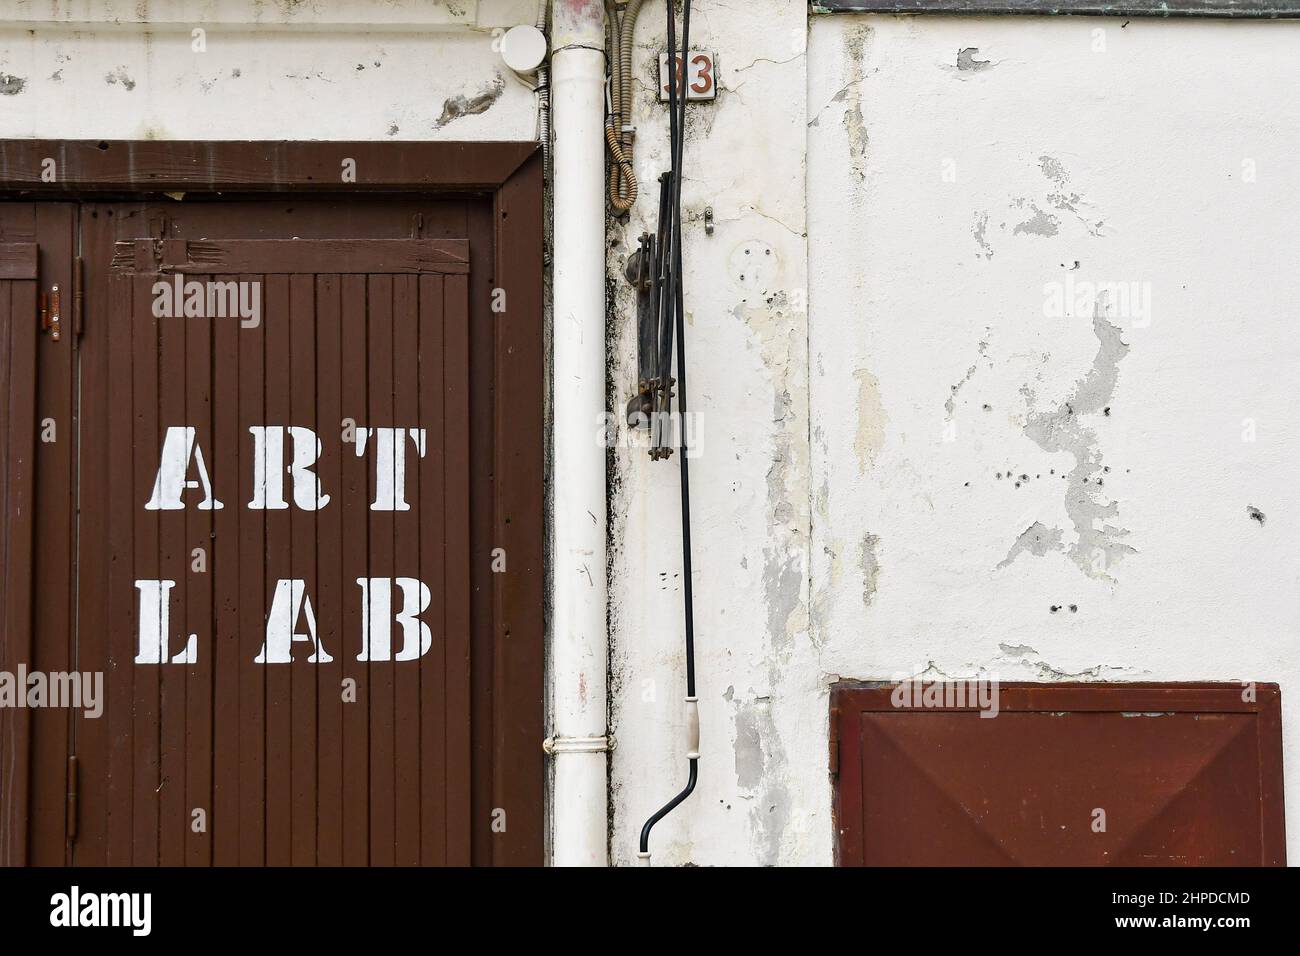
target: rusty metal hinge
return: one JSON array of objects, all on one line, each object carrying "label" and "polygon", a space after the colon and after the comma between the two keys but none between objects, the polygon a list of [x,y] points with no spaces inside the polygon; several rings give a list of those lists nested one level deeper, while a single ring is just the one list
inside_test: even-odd
[{"label": "rusty metal hinge", "polygon": [[78,831],[79,805],[79,764],[77,756],[73,755],[68,758],[68,785],[66,811],[66,828],[67,838],[69,842],[75,841]]},{"label": "rusty metal hinge", "polygon": [[40,298],[40,324],[42,331],[48,332],[52,340],[57,341],[61,338],[61,290],[58,284],[52,286],[49,293],[42,292]]}]

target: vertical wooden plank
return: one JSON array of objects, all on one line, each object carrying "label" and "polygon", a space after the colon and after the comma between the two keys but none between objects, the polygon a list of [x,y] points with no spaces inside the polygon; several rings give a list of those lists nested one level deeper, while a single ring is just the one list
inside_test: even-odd
[{"label": "vertical wooden plank", "polygon": [[[15,396],[11,395],[11,366],[22,366],[14,355],[14,332],[12,314],[12,281],[0,281],[0,510],[0,561],[6,569],[30,563],[30,554],[20,555],[11,549],[11,531],[18,516],[11,512],[11,494],[15,491],[9,469],[9,451]],[[16,813],[15,780],[20,754],[25,762],[26,746],[18,742],[13,719],[17,712],[17,708],[0,708],[0,801],[0,865],[17,865],[26,861],[12,856],[15,843],[15,827],[26,829],[25,799],[21,815]],[[14,585],[7,574],[0,577],[0,670],[15,672],[17,662],[15,654],[19,631],[11,629],[8,619],[10,593]]]},{"label": "vertical wooden plank", "polygon": [[[35,544],[33,559],[35,570],[34,593],[41,597],[34,604],[31,668],[46,673],[71,671],[73,662],[74,597],[73,558],[74,473],[77,426],[75,416],[73,367],[76,343],[71,321],[64,321],[60,340],[42,335],[37,347],[37,412]],[[67,708],[40,708],[31,715],[31,799],[29,814],[32,837],[29,861],[35,865],[63,865],[71,859],[66,827],[67,770],[73,729]],[[71,275],[74,250],[74,207],[67,204],[37,204],[36,227],[42,285],[59,287],[62,314],[70,319],[72,302]],[[53,423],[53,440],[47,429],[46,421]]]},{"label": "vertical wooden plank", "polygon": [[[307,644],[295,642],[290,670],[292,705],[291,781],[292,791],[291,855],[293,865],[304,866],[316,864],[317,798],[317,670],[319,663]],[[290,365],[290,423],[316,432],[315,303],[314,276],[295,274],[289,278]],[[305,582],[302,617],[294,622],[293,634],[310,635],[314,630],[319,638],[319,617],[316,613],[317,585],[316,511],[301,509],[293,499],[294,491],[291,481],[286,488],[286,497],[290,499],[291,550],[290,563],[293,578]],[[286,444],[286,456],[292,454],[293,443]]]},{"label": "vertical wooden plank", "polygon": [[[487,489],[470,490],[470,394],[469,389],[470,347],[468,282],[465,276],[444,277],[444,480],[445,587],[446,591],[446,661],[447,863],[459,866],[470,865],[473,829],[487,830],[491,819],[473,820],[471,816],[471,793],[467,784],[471,779],[471,584],[470,509],[464,504],[484,495]],[[489,563],[490,544],[480,557]]]},{"label": "vertical wooden plank", "polygon": [[[185,519],[185,635],[195,635],[195,659],[185,666],[185,861],[187,866],[212,866],[212,713],[213,658],[216,653],[212,599],[212,556],[213,516],[221,511],[199,510],[201,487],[194,497],[186,496]],[[205,311],[205,316],[189,316],[182,320],[186,327],[185,422],[195,429],[195,471],[200,451],[213,489],[213,510],[220,500],[223,510],[236,505],[221,498],[221,490],[229,467],[214,440],[212,424],[212,342],[214,318]],[[212,276],[191,276],[206,289]]]},{"label": "vertical wooden plank", "polygon": [[[496,322],[491,319],[490,304],[498,266],[495,260],[497,223],[493,207],[487,203],[474,203],[466,209],[471,261],[469,314],[484,320],[470,323],[468,348],[469,380],[469,469],[473,477],[469,505],[470,632],[471,820],[471,860],[474,865],[492,865],[499,840],[491,831],[491,814],[497,805],[494,787],[497,759],[493,746],[495,637],[494,632],[494,583],[491,567],[495,493],[493,462],[495,436],[492,414],[495,392],[493,378]],[[446,411],[448,432],[452,434],[458,419],[449,405]],[[452,475],[448,475],[447,498],[453,500]],[[450,539],[454,532],[448,524],[449,551],[448,568],[452,566]],[[444,288],[449,308],[453,291],[445,284]],[[453,713],[452,686],[449,682],[449,713]],[[449,780],[455,780],[457,771],[449,762]],[[449,834],[455,830],[449,817]],[[453,370],[448,357],[447,373]]]},{"label": "vertical wooden plank", "polygon": [[[86,342],[107,352],[108,380],[103,400],[107,447],[101,480],[106,482],[108,595],[104,626],[108,636],[109,669],[106,678],[105,722],[108,732],[105,862],[111,866],[131,866],[134,810],[133,777],[133,733],[138,617],[133,575],[135,523],[142,504],[134,495],[134,456],[149,457],[147,448],[133,448],[133,417],[132,369],[133,359],[132,283],[128,277],[108,277],[102,259],[86,257]],[[84,244],[87,249],[110,248],[111,233],[105,207],[92,207],[93,217]],[[82,535],[83,550],[97,546],[86,535]]]},{"label": "vertical wooden plank", "polygon": [[[214,479],[225,507],[213,515],[213,535],[209,552],[209,572],[212,578],[213,628],[211,643],[213,693],[212,718],[212,803],[209,824],[213,864],[230,867],[239,863],[240,825],[239,793],[242,769],[240,757],[240,700],[241,672],[240,611],[244,599],[257,603],[254,595],[240,595],[240,528],[247,500],[240,497],[242,474],[249,466],[249,435],[240,428],[239,411],[242,388],[239,365],[242,328],[238,316],[214,319],[212,375]],[[219,283],[240,282],[238,275],[213,277]]]},{"label": "vertical wooden plank", "polygon": [[[186,800],[186,774],[188,739],[187,716],[188,666],[171,662],[186,650],[191,632],[190,598],[197,589],[189,565],[189,515],[203,498],[201,487],[182,493],[183,510],[160,510],[160,577],[176,582],[171,592],[170,633],[164,636],[165,661],[158,666],[161,672],[161,755],[159,856],[162,866],[180,866],[184,864],[190,816]],[[193,320],[179,315],[159,318],[159,380],[158,413],[164,436],[169,428],[196,427],[199,423],[187,419],[187,349],[198,342],[200,325],[194,324],[195,335],[189,335]],[[193,481],[197,475],[198,437],[208,429],[196,430],[195,457],[188,463],[187,476]]]},{"label": "vertical wooden plank", "polygon": [[419,277],[419,316],[418,339],[419,365],[419,426],[427,431],[427,450],[417,467],[419,503],[419,576],[434,592],[434,604],[424,616],[433,632],[434,645],[420,661],[420,727],[421,865],[429,866],[447,864],[447,713],[446,684],[448,637],[448,596],[445,577],[444,511],[447,507],[444,483],[445,453],[443,364],[444,360],[443,277],[426,275]]},{"label": "vertical wooden plank", "polygon": [[[268,664],[259,665],[266,673],[266,791],[265,800],[267,865],[287,866],[292,864],[292,689],[291,664]],[[266,311],[263,317],[266,333],[265,381],[266,425],[280,428],[291,424],[290,398],[291,336],[289,287],[287,275],[267,275],[266,280]],[[278,580],[291,580],[291,503],[284,510],[264,510],[266,526],[265,576],[267,609],[272,607]],[[266,471],[268,478],[277,465],[271,461]],[[291,495],[291,488],[285,482],[286,503]],[[281,471],[279,479],[288,478]]]},{"label": "vertical wooden plank", "polygon": [[[184,422],[196,430],[195,470],[200,450],[213,488],[213,510],[220,501],[221,511],[198,509],[202,489],[186,497],[183,572],[186,576],[185,626],[177,649],[184,648],[184,638],[195,635],[195,659],[185,665],[185,708],[186,712],[184,829],[185,863],[189,866],[211,865],[212,769],[212,718],[215,641],[213,603],[213,515],[238,505],[221,497],[229,465],[214,440],[211,373],[214,317],[208,314],[205,301],[205,315],[180,319],[186,326]],[[207,288],[212,276],[197,275],[187,278]]]},{"label": "vertical wooden plank", "polygon": [[[133,492],[131,513],[134,520],[133,551],[133,580],[161,579],[161,512],[144,510],[151,494],[162,447],[162,427],[159,417],[159,320],[152,315],[151,276],[120,279],[129,289],[132,365]],[[133,824],[132,857],[135,866],[155,866],[159,864],[160,788],[162,784],[161,723],[162,665],[133,665],[134,702],[133,719]],[[131,596],[139,615],[139,592]]]},{"label": "vertical wooden plank", "polygon": [[[419,445],[408,431],[417,425],[419,414],[418,375],[418,331],[419,309],[417,276],[399,275],[393,277],[393,322],[394,364],[393,369],[394,425],[403,430],[394,449],[395,462],[403,462],[404,482],[396,491],[404,497],[408,510],[394,513],[394,576],[422,579],[419,566],[419,522],[422,511],[417,477],[422,447],[427,451],[427,441]],[[419,659],[394,664],[396,841],[396,862],[400,865],[420,865],[420,818],[421,691]],[[402,650],[405,643],[394,630],[394,656]],[[430,600],[429,612],[434,613],[441,602]],[[430,626],[422,610],[419,618],[423,626]]]},{"label": "vertical wooden plank", "polygon": [[[36,418],[36,324],[24,320],[36,310],[36,282],[6,282],[0,284],[0,341],[6,348],[0,361],[5,367],[4,415],[5,430],[0,436],[5,446],[4,492],[5,496],[3,555],[6,562],[3,585],[4,601],[5,665],[14,668],[31,660],[32,592],[33,581],[31,557],[34,539],[34,514]],[[4,762],[0,769],[5,798],[0,809],[0,829],[5,835],[2,862],[8,865],[22,865],[29,861],[30,710],[16,709],[3,714]]]},{"label": "vertical wooden plank", "polygon": [[511,824],[507,834],[493,838],[494,862],[506,865],[540,865],[544,855],[544,760],[536,741],[544,734],[544,627],[544,423],[541,403],[534,399],[544,391],[543,290],[543,185],[540,155],[534,154],[503,184],[496,197],[496,281],[506,289],[510,311],[494,315],[493,473],[495,477],[494,542],[509,554],[509,573],[494,575],[494,617],[494,793]]},{"label": "vertical wooden plank", "polygon": [[[129,569],[129,556],[112,548],[110,499],[116,482],[119,500],[125,504],[125,513],[117,518],[119,541],[122,518],[130,518],[129,489],[122,495],[123,480],[130,478],[130,462],[126,461],[124,471],[114,474],[110,468],[111,436],[114,426],[129,450],[130,441],[123,426],[129,427],[129,396],[119,375],[115,382],[109,361],[114,338],[129,339],[110,325],[106,289],[101,284],[102,294],[85,297],[87,319],[84,337],[69,336],[76,344],[80,393],[78,439],[77,621],[75,669],[92,680],[101,675],[102,710],[98,717],[89,716],[84,709],[73,711],[75,749],[81,780],[99,782],[79,789],[79,824],[73,848],[74,864],[101,866],[107,864],[111,798],[123,795],[120,786],[115,789],[110,765],[113,723],[121,733],[124,715],[130,716],[129,684],[123,685],[123,675],[128,679],[131,659],[121,660],[115,628],[123,625],[121,597],[114,618],[110,580],[114,557],[126,558],[121,570]],[[84,244],[89,248],[110,248],[112,243],[96,208],[83,208],[80,218]],[[89,281],[104,281],[97,262],[90,261],[85,271]],[[134,587],[128,578],[123,597],[129,599]],[[120,403],[114,406],[108,396],[114,387]],[[69,296],[69,317],[74,316]]]},{"label": "vertical wooden plank", "polygon": [[[395,778],[394,664],[388,661],[370,663],[370,796],[371,864],[391,866],[395,863]],[[369,427],[391,426],[393,422],[393,281],[391,276],[377,275],[368,279],[368,344]],[[370,541],[370,576],[393,578],[394,511],[369,511]],[[373,476],[378,447],[373,434],[366,447],[366,457]]]},{"label": "vertical wooden plank", "polygon": [[[355,454],[358,444],[344,447],[339,464],[341,475],[339,510],[341,515],[344,602],[342,623],[346,649],[340,655],[343,677],[355,684],[355,696],[342,706],[343,734],[343,864],[362,867],[370,862],[370,665],[357,660],[364,623],[357,578],[369,575],[369,535],[368,510],[372,481],[366,459]],[[342,416],[364,427],[369,424],[367,340],[368,306],[366,277],[352,274],[341,278],[340,383]]]},{"label": "vertical wooden plank", "polygon": [[355,596],[343,576],[342,513],[349,505],[342,490],[342,459],[352,448],[342,442],[341,283],[339,276],[325,275],[316,277],[316,402],[317,426],[324,448],[316,469],[324,488],[331,497],[330,504],[316,514],[318,632],[321,643],[333,660],[317,666],[318,723],[317,862],[323,866],[340,866],[343,862],[343,692],[344,661],[355,643],[356,633],[343,633],[343,598]]},{"label": "vertical wooden plank", "polygon": [[239,693],[238,790],[239,864],[247,867],[267,863],[266,842],[267,743],[266,738],[267,667],[253,663],[263,644],[267,593],[267,567],[266,512],[248,507],[254,499],[254,441],[249,429],[265,424],[265,358],[268,353],[267,332],[270,320],[270,304],[266,276],[240,275],[240,281],[257,283],[262,304],[260,325],[240,329],[238,336],[238,429],[241,452],[239,473],[238,610],[238,677]]}]

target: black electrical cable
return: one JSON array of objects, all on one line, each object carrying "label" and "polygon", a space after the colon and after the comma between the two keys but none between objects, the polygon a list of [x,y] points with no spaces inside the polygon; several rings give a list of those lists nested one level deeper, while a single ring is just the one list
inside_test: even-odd
[{"label": "black electrical cable", "polygon": [[[671,256],[674,315],[676,338],[679,455],[683,562],[683,591],[687,698],[693,705],[696,695],[690,519],[688,451],[686,432],[686,368],[684,338],[684,295],[682,283],[681,218],[681,173],[684,153],[686,90],[677,95],[677,71],[673,56],[676,48],[673,0],[666,0],[669,55],[670,147],[672,158],[672,209],[671,250],[665,250],[665,257]],[[641,831],[639,848],[641,853],[648,854],[650,833],[655,825],[692,794],[698,779],[698,753],[688,756],[688,782],[681,791],[647,820]],[[682,54],[683,86],[685,63],[688,56],[691,0],[683,0]]]},{"label": "black electrical cable", "polygon": [[675,300],[672,290],[673,275],[672,236],[672,172],[665,172],[661,177],[659,230],[660,234],[660,255],[656,318],[658,333],[655,388],[653,406],[655,415],[652,421],[652,444],[651,457],[657,459],[667,456],[671,451],[663,447],[667,440],[663,427],[670,421],[671,401],[671,371],[673,336],[673,311]]}]

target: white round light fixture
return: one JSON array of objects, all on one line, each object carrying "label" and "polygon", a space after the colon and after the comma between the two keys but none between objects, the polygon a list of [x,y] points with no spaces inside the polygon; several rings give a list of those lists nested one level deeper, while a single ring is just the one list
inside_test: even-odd
[{"label": "white round light fixture", "polygon": [[501,40],[500,51],[505,64],[516,73],[531,74],[544,62],[547,51],[547,40],[542,31],[531,25],[518,25],[506,31]]}]

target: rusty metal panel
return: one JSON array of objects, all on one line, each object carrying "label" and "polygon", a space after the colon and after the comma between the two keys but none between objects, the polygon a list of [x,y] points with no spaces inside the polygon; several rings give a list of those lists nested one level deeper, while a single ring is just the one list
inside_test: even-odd
[{"label": "rusty metal panel", "polygon": [[812,0],[812,11],[819,13],[869,13],[967,15],[1076,15],[1168,18],[1172,17],[1241,18],[1277,19],[1300,18],[1300,11],[1291,0]]},{"label": "rusty metal panel", "polygon": [[[841,684],[832,691],[832,713],[840,754],[836,791],[838,858],[841,865],[1284,866],[1280,700],[1278,685],[1014,684],[997,687],[994,709],[955,697],[956,684],[903,686]],[[922,687],[942,689],[923,699]]]}]

